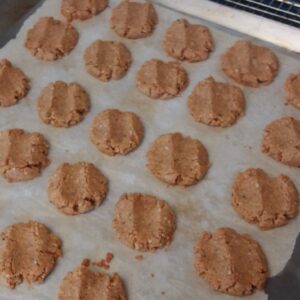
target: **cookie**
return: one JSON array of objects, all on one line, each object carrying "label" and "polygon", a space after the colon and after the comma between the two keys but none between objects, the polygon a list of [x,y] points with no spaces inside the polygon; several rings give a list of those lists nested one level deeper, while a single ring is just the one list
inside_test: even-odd
[{"label": "cookie", "polygon": [[86,69],[88,73],[97,79],[106,82],[112,79],[115,80],[121,79],[126,73],[131,64],[131,54],[127,47],[123,43],[108,41],[96,40],[85,50],[84,55],[84,60]]},{"label": "cookie", "polygon": [[68,84],[62,81],[56,81],[46,86],[42,91],[37,101],[37,108],[39,116],[44,123],[51,125],[55,127],[69,127],[76,124],[81,121],[87,113],[89,109],[89,98],[85,90],[78,84],[74,82]]},{"label": "cookie", "polygon": [[287,224],[289,220],[297,216],[298,212],[299,196],[296,188],[292,181],[287,176],[283,175],[276,177],[271,177],[261,169],[250,169],[238,174],[233,185],[231,201],[232,205],[241,218],[242,218],[248,222],[256,225],[262,229],[270,229]]},{"label": "cookie", "polygon": [[66,17],[68,21],[71,21],[75,19],[84,20],[89,19],[98,14],[106,8],[108,4],[108,0],[62,0],[61,7],[61,11],[62,15]]},{"label": "cookie", "polygon": [[30,284],[42,283],[54,267],[58,258],[62,256],[61,247],[62,241],[55,235],[44,225],[35,221],[30,221],[26,223],[17,223],[7,227],[1,234],[0,245],[0,282],[9,288],[15,288],[16,286],[24,281]]},{"label": "cookie", "polygon": [[184,136],[180,133],[170,133],[159,136],[153,143],[147,154],[147,167],[154,176],[162,181],[171,185],[184,186],[189,186],[194,184],[201,180],[207,172],[210,166],[208,152],[201,142],[188,136]]},{"label": "cookie", "polygon": [[111,29],[115,31],[115,33],[122,37],[125,37],[129,39],[136,39],[146,37],[150,35],[153,31],[157,22],[157,15],[154,6],[150,3],[146,3],[132,2],[127,0],[123,0],[117,7],[113,8],[111,17],[110,24]]},{"label": "cookie", "polygon": [[189,62],[196,62],[206,60],[213,49],[213,44],[212,37],[209,30],[206,26],[195,24],[190,24],[186,19],[180,19],[173,22],[166,32],[164,36],[164,48],[167,54],[172,57],[181,60],[185,60]]},{"label": "cookie", "polygon": [[126,245],[131,248],[141,251],[154,251],[164,247],[171,243],[176,227],[176,217],[171,207],[164,201],[152,196],[138,193],[122,194],[116,205],[113,220],[113,226],[116,231],[118,238]]},{"label": "cookie", "polygon": [[61,58],[66,55],[70,53],[77,44],[79,35],[75,28],[69,23],[67,23],[57,20],[52,17],[43,17],[28,31],[25,46],[29,50],[32,55],[42,60],[49,61],[53,61]]},{"label": "cookie", "polygon": [[272,158],[284,164],[295,167],[300,167],[300,121],[295,119],[291,117],[284,117],[274,121],[267,125],[264,131],[262,146],[262,152],[268,154]]},{"label": "cookie", "polygon": [[83,265],[68,273],[62,281],[58,291],[57,300],[94,300],[98,299],[117,300],[125,300],[127,299],[125,290],[121,279],[119,275],[115,273],[111,276],[106,274],[90,270],[88,267]]},{"label": "cookie", "polygon": [[188,106],[189,110],[196,122],[200,122],[208,125],[222,127],[227,127],[232,125],[244,114],[245,102],[243,93],[241,89],[233,85],[215,81],[213,77],[209,77],[198,83],[193,90],[190,96],[189,95]]},{"label": "cookie", "polygon": [[18,68],[12,65],[11,62],[6,59],[2,59],[0,62],[0,107],[6,107],[11,106],[17,103],[21,99],[26,96],[29,89],[29,80],[22,71]]},{"label": "cookie", "polygon": [[108,181],[104,175],[91,163],[83,162],[79,162],[74,164],[64,163],[60,165],[49,179],[48,190],[48,197],[50,202],[63,213],[69,215],[75,215],[84,213],[89,211],[100,205],[106,196],[108,189]]},{"label": "cookie", "polygon": [[252,294],[257,289],[261,289],[264,287],[268,273],[268,269],[265,256],[259,244],[248,235],[242,235],[230,228],[220,228],[212,233],[204,232],[194,247],[195,257],[194,265],[197,273],[214,289],[221,292],[237,296],[248,295]]},{"label": "cookie", "polygon": [[285,83],[285,88],[286,98],[290,104],[300,109],[300,73],[296,74],[290,74],[288,78]]},{"label": "cookie", "polygon": [[188,84],[188,75],[184,68],[180,66],[179,62],[170,62],[166,63],[160,60],[152,59],[144,63],[139,70],[136,76],[136,83],[137,87],[142,93],[151,98],[156,99],[167,99],[175,97],[182,93],[186,88]]},{"label": "cookie", "polygon": [[243,40],[239,40],[221,57],[221,67],[227,76],[239,83],[246,86],[257,87],[270,84],[276,76],[278,72],[279,64],[277,57],[272,51],[267,48],[258,46],[253,44],[249,41]]},{"label": "cookie", "polygon": [[5,179],[9,182],[25,181],[30,180],[40,175],[42,170],[50,163],[48,156],[48,151],[49,147],[48,143],[42,134],[36,132],[32,133],[27,132],[21,129],[9,129],[0,132],[0,172],[4,179]]},{"label": "cookie", "polygon": [[144,127],[139,117],[135,113],[122,111],[115,109],[107,109],[97,114],[92,124],[90,131],[90,138],[92,142],[97,148],[101,152],[108,155],[113,156],[118,154],[125,155],[137,148],[140,144],[144,135]]}]

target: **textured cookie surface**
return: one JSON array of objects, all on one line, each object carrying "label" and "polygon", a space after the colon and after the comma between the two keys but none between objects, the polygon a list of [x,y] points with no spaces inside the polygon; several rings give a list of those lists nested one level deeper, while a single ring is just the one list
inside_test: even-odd
[{"label": "textured cookie surface", "polygon": [[248,41],[242,40],[237,42],[221,57],[221,65],[222,69],[226,74],[228,76],[237,82],[244,85],[254,87],[258,87],[262,85],[267,85],[271,83],[277,74],[279,66],[278,60],[275,54],[269,49],[255,45]]},{"label": "textured cookie surface", "polygon": [[300,109],[300,73],[296,74],[290,74],[287,80],[286,79],[285,87],[286,97],[289,103]]},{"label": "textured cookie surface", "polygon": [[194,62],[206,60],[213,49],[213,44],[212,37],[207,27],[202,25],[194,24],[190,24],[187,20],[183,19],[179,19],[172,23],[170,27],[167,30],[164,37],[164,46],[165,50],[169,56],[173,57],[180,60],[186,60],[190,62]]},{"label": "textured cookie surface", "polygon": [[184,68],[182,68],[178,62],[170,62],[166,63],[160,60],[152,59],[144,63],[139,70],[136,76],[136,84],[139,90],[143,93],[151,98],[156,99],[167,99],[172,98],[177,96],[187,87],[188,83],[188,77],[187,73]]},{"label": "textured cookie surface", "polygon": [[100,205],[107,193],[108,187],[108,182],[106,178],[92,163],[83,162],[79,162],[74,164],[64,163],[58,167],[49,180],[48,191],[48,195],[50,202],[56,206],[63,213],[71,215],[75,215],[87,212]]},{"label": "textured cookie surface", "polygon": [[176,228],[176,220],[174,212],[166,202],[150,195],[135,193],[130,194],[124,194],[117,203],[115,209],[113,221],[113,227],[115,228],[118,237],[123,243],[132,248],[141,251],[153,251],[164,247],[172,241],[173,235]]},{"label": "textured cookie surface", "polygon": [[8,227],[1,233],[0,248],[0,275],[1,283],[10,288],[13,288],[24,281],[30,284],[39,283],[44,280],[54,267],[58,258],[62,255],[61,248],[61,240],[55,235],[43,224],[34,221],[30,221],[27,223],[17,223]]},{"label": "textured cookie surface", "polygon": [[179,133],[172,133],[159,136],[153,143],[147,154],[147,161],[148,159],[147,167],[155,177],[171,185],[186,186],[193,185],[203,178],[210,166],[207,149],[197,140]]},{"label": "textured cookie surface", "polygon": [[26,132],[21,129],[10,129],[0,132],[0,172],[5,179],[9,182],[26,181],[34,178],[40,175],[42,169],[46,167],[50,162],[48,158],[48,143],[41,133],[32,133]]},{"label": "textured cookie surface", "polygon": [[274,159],[287,165],[296,167],[300,167],[300,121],[295,119],[291,117],[284,117],[274,121],[267,125],[264,131],[263,141],[262,146],[262,151],[267,154]]},{"label": "textured cookie surface", "polygon": [[188,104],[189,110],[195,121],[204,123],[213,126],[225,127],[233,125],[237,120],[240,117],[244,114],[245,102],[243,93],[240,88],[232,85],[220,82],[216,82],[213,77],[208,77],[208,78],[198,83],[189,97]]},{"label": "textured cookie surface", "polygon": [[229,228],[220,228],[213,233],[205,232],[197,242],[194,248],[195,254],[195,268],[198,274],[214,289],[224,293],[239,296],[252,294],[257,289],[263,289],[267,278],[268,270],[265,256],[259,244],[248,235],[242,235]]}]

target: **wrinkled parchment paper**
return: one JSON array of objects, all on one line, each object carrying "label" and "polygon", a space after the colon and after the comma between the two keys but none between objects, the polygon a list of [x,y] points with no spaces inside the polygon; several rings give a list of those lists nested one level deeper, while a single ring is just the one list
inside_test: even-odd
[{"label": "wrinkled parchment paper", "polygon": [[[262,167],[271,175],[288,174],[300,189],[299,169],[285,166],[269,158],[260,151],[263,128],[271,121],[287,114],[300,119],[300,112],[290,106],[285,105],[283,87],[284,82],[289,73],[299,71],[299,59],[281,51],[276,51],[281,65],[279,74],[273,84],[258,89],[244,88],[247,104],[246,115],[231,128],[221,129],[195,123],[187,110],[187,97],[196,83],[210,75],[221,81],[230,81],[219,69],[219,56],[240,37],[209,24],[215,43],[215,50],[207,61],[193,64],[183,63],[189,75],[190,84],[182,96],[167,101],[151,100],[135,89],[135,74],[143,62],[152,58],[170,60],[163,51],[162,42],[164,32],[173,20],[184,17],[193,22],[200,24],[204,22],[158,6],[159,23],[153,35],[145,39],[129,40],[118,37],[109,27],[111,8],[119,2],[111,0],[110,7],[93,19],[83,22],[73,22],[80,35],[79,43],[73,52],[61,60],[49,63],[36,60],[23,46],[26,32],[41,16],[53,16],[60,19],[60,0],[48,0],[25,24],[16,38],[0,50],[0,58],[7,58],[24,70],[31,80],[31,89],[27,97],[14,107],[0,108],[0,129],[19,127],[31,131],[39,131],[45,135],[51,146],[50,157],[53,163],[43,171],[42,176],[29,182],[10,184],[0,179],[0,230],[13,223],[35,219],[45,224],[63,239],[63,257],[43,284],[30,287],[23,283],[14,290],[0,287],[0,300],[29,300],[55,299],[59,284],[65,275],[79,265],[83,258],[102,259],[108,251],[115,253],[109,272],[118,271],[124,280],[130,300],[143,300],[166,299],[170,300],[193,299],[211,300],[222,299],[226,300],[235,298],[212,291],[204,281],[196,275],[193,266],[193,245],[203,230],[214,230],[221,226],[230,226],[243,233],[248,233],[260,242],[267,256],[272,276],[281,270],[290,256],[300,225],[300,217],[292,221],[287,226],[264,232],[240,219],[230,204],[230,188],[236,173],[249,167]],[[126,247],[117,240],[111,225],[114,206],[120,195],[125,192],[138,192],[149,193],[166,200],[175,209],[178,219],[178,228],[173,242],[168,249],[146,254],[141,262],[134,260],[138,253]],[[176,131],[200,139],[208,149],[212,166],[202,182],[186,189],[170,187],[154,178],[146,168],[145,153],[154,139],[161,134]],[[60,163],[83,161],[93,162],[109,178],[110,186],[108,197],[100,207],[89,213],[78,216],[65,216],[47,201],[47,179]],[[127,156],[109,157],[99,153],[89,140],[89,126],[98,112],[110,107],[136,112],[145,124],[145,139],[139,148]],[[67,129],[56,129],[42,123],[38,118],[35,103],[42,88],[54,80],[77,81],[88,91],[91,101],[91,110],[82,123]],[[86,73],[82,57],[84,49],[98,38],[124,42],[132,52],[133,63],[127,75],[122,80],[103,83],[98,81]],[[264,292],[257,292],[246,299],[268,299]]]}]

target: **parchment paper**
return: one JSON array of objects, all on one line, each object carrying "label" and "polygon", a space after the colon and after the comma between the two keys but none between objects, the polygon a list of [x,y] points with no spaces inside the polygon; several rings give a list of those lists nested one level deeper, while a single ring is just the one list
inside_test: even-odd
[{"label": "parchment paper", "polygon": [[[70,55],[59,61],[46,63],[35,59],[23,46],[27,30],[42,16],[51,15],[62,20],[59,0],[48,0],[24,25],[16,39],[0,50],[0,58],[5,57],[24,70],[31,80],[31,90],[26,98],[13,107],[0,109],[0,129],[19,127],[31,131],[38,131],[44,134],[51,144],[50,156],[52,161],[40,177],[25,183],[9,184],[0,179],[0,230],[13,223],[33,219],[44,223],[62,238],[64,256],[43,284],[29,287],[24,283],[12,291],[0,286],[0,300],[27,300],[55,299],[59,284],[67,272],[78,266],[83,258],[102,259],[108,251],[115,253],[109,272],[118,271],[125,282],[130,300],[179,299],[226,300],[235,298],[212,291],[204,281],[196,275],[193,266],[193,245],[203,230],[214,230],[221,226],[230,226],[243,233],[248,233],[260,242],[267,255],[271,276],[281,270],[290,256],[300,223],[299,217],[292,221],[287,226],[264,232],[240,219],[230,205],[230,188],[236,173],[249,167],[262,167],[271,175],[288,174],[300,188],[299,170],[285,166],[270,159],[260,151],[263,128],[271,121],[284,115],[290,115],[300,119],[300,113],[294,107],[284,105],[283,84],[289,73],[299,71],[299,57],[292,57],[281,51],[276,51],[281,65],[280,72],[273,84],[258,89],[244,88],[247,104],[246,115],[231,128],[219,129],[195,123],[187,110],[187,97],[196,83],[210,75],[221,81],[230,81],[219,69],[219,56],[241,36],[226,32],[209,25],[215,42],[215,50],[207,61],[193,64],[183,63],[190,77],[190,84],[182,96],[166,101],[152,100],[141,94],[135,87],[135,74],[143,62],[152,58],[170,60],[163,51],[162,42],[164,32],[171,22],[183,16],[179,13],[157,6],[159,22],[154,34],[149,38],[132,41],[118,37],[109,27],[110,8],[91,20],[84,22],[73,22],[80,34],[79,44]],[[177,213],[178,225],[174,240],[168,249],[151,254],[144,254],[144,260],[138,263],[134,258],[139,253],[126,247],[117,240],[111,224],[114,205],[123,192],[140,192],[149,193],[168,201]],[[176,131],[200,139],[208,149],[212,166],[204,180],[194,186],[185,189],[170,187],[154,178],[146,168],[145,153],[154,139],[161,134]],[[96,164],[110,180],[110,191],[104,203],[92,212],[78,216],[65,216],[49,203],[47,197],[47,179],[61,162],[75,162],[83,160],[90,161]],[[139,148],[127,156],[109,157],[99,153],[89,140],[89,127],[96,113],[110,107],[136,112],[143,120],[145,127],[145,139]],[[41,89],[51,82],[59,79],[67,81],[76,81],[85,87],[91,97],[92,109],[83,122],[76,126],[66,129],[56,129],[42,123],[38,118],[35,103]],[[127,45],[133,56],[133,63],[127,75],[121,80],[108,83],[101,83],[86,73],[82,57],[84,49],[97,38],[120,41]],[[264,292],[257,292],[246,299],[266,299]],[[184,16],[192,22],[205,23],[197,19]],[[110,7],[115,6],[119,1],[110,0]]]}]

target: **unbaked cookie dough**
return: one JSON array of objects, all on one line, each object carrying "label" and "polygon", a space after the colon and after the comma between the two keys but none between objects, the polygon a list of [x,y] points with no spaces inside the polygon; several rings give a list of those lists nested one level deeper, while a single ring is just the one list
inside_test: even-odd
[{"label": "unbaked cookie dough", "polygon": [[226,127],[233,125],[244,113],[245,105],[244,95],[241,89],[233,85],[215,81],[213,77],[209,77],[198,83],[193,90],[190,96],[189,95],[188,106],[189,110],[195,121],[204,123],[205,124],[213,126]]},{"label": "unbaked cookie dough", "polygon": [[258,46],[253,44],[249,41],[241,40],[235,43],[221,58],[221,65],[222,69],[226,74],[228,76],[237,82],[243,85],[253,87],[257,87],[270,84],[277,75],[279,64],[277,57],[272,51],[267,48]]},{"label": "unbaked cookie dough", "polygon": [[274,159],[287,165],[295,167],[300,167],[300,121],[295,119],[291,117],[283,117],[283,118],[276,120],[272,122],[265,128],[264,133],[262,145],[262,151],[267,154]]},{"label": "unbaked cookie dough", "polygon": [[131,39],[136,39],[146,37],[150,35],[154,29],[157,22],[157,15],[154,6],[150,3],[146,3],[132,2],[127,0],[123,0],[117,7],[113,8],[110,22],[110,26],[119,36],[124,37]]},{"label": "unbaked cookie dough", "polygon": [[106,274],[90,270],[87,266],[83,265],[68,273],[62,281],[58,291],[57,300],[94,300],[98,299],[113,300],[125,300],[127,299],[125,290],[121,279],[119,275],[115,273],[111,276]]},{"label": "unbaked cookie dough", "polygon": [[71,21],[75,19],[84,20],[91,18],[96,15],[102,11],[106,8],[108,4],[108,0],[62,0],[61,7],[61,13],[66,17],[68,21]]},{"label": "unbaked cookie dough", "polygon": [[84,60],[86,69],[88,73],[97,79],[101,81],[108,81],[112,79],[117,80],[123,77],[126,73],[131,64],[131,54],[127,47],[123,43],[110,41],[96,40],[85,50],[84,55]]},{"label": "unbaked cookie dough", "polygon": [[233,185],[231,202],[234,208],[239,215],[248,222],[256,225],[262,229],[269,229],[284,225],[288,223],[290,219],[294,218],[298,213],[299,196],[296,188],[292,181],[287,176],[283,175],[276,177],[271,177],[261,169],[250,169],[238,174]]},{"label": "unbaked cookie dough", "polygon": [[176,217],[171,207],[164,201],[153,196],[137,193],[132,193],[130,194],[123,194],[117,203],[115,209],[113,221],[113,227],[115,228],[118,238],[129,247],[141,251],[154,251],[164,247],[171,243],[176,226]]},{"label": "unbaked cookie dough", "polygon": [[11,62],[6,59],[2,59],[0,62],[0,107],[6,107],[11,106],[17,103],[21,99],[26,96],[29,89],[29,80],[22,71],[18,68],[12,65]]},{"label": "unbaked cookie dough", "polygon": [[248,295],[252,294],[255,289],[263,289],[267,278],[268,270],[266,259],[264,254],[259,244],[248,235],[243,235],[236,232],[230,228],[218,228],[214,233],[204,232],[194,247],[195,255],[195,260],[194,264],[197,272],[212,288],[221,292],[237,296]]},{"label": "unbaked cookie dough", "polygon": [[108,109],[101,112],[95,117],[90,130],[90,138],[92,142],[97,148],[101,152],[111,156],[119,154],[125,155],[132,151],[140,145],[144,135],[144,127],[139,117],[134,113],[121,111],[117,109]]},{"label": "unbaked cookie dough", "polygon": [[186,19],[180,19],[173,22],[166,32],[164,38],[164,48],[168,55],[177,59],[182,60],[186,60],[190,62],[196,62],[206,60],[213,49],[213,44],[212,37],[208,28],[205,26],[197,24],[190,24]]},{"label": "unbaked cookie dough", "polygon": [[300,73],[296,74],[290,74],[287,80],[286,79],[285,87],[286,97],[289,103],[296,107],[300,109]]},{"label": "unbaked cookie dough", "polygon": [[40,175],[41,171],[51,162],[48,158],[48,151],[49,147],[48,143],[42,134],[36,132],[32,133],[26,132],[21,129],[9,129],[0,132],[0,174],[9,182],[13,182],[30,180]]},{"label": "unbaked cookie dough", "polygon": [[170,62],[166,63],[160,60],[156,59],[152,59],[144,63],[139,70],[136,76],[136,84],[139,90],[143,93],[151,98],[156,99],[167,99],[175,97],[182,93],[188,85],[188,75],[184,68],[180,66],[179,62]]},{"label": "unbaked cookie dough", "polygon": [[89,110],[89,98],[85,90],[78,84],[74,82],[68,84],[62,81],[56,81],[46,86],[42,91],[37,101],[37,108],[39,115],[41,119],[44,123],[49,124],[55,127],[69,127],[76,124],[81,121]]},{"label": "unbaked cookie dough", "polygon": [[147,166],[153,175],[162,181],[172,185],[185,186],[189,186],[194,184],[201,180],[207,172],[210,165],[209,161],[208,152],[201,142],[188,136],[184,136],[180,133],[170,133],[159,136],[153,143],[147,154],[147,159],[148,161]]},{"label": "unbaked cookie dough", "polygon": [[0,245],[0,282],[9,288],[13,288],[25,281],[29,284],[42,283],[54,267],[58,258],[62,256],[61,247],[62,241],[55,235],[44,225],[35,221],[30,221],[26,223],[17,223],[7,227],[1,234]]},{"label": "unbaked cookie dough", "polygon": [[108,181],[104,175],[91,163],[85,162],[79,162],[74,164],[64,163],[60,165],[49,179],[48,190],[48,195],[50,202],[66,215],[75,215],[84,213],[89,211],[100,205],[106,196],[108,189]]},{"label": "unbaked cookie dough", "polygon": [[42,60],[51,61],[59,59],[71,52],[76,45],[78,40],[78,33],[74,27],[70,24],[57,20],[52,17],[43,17],[28,31],[25,46],[29,50],[32,55]]}]

